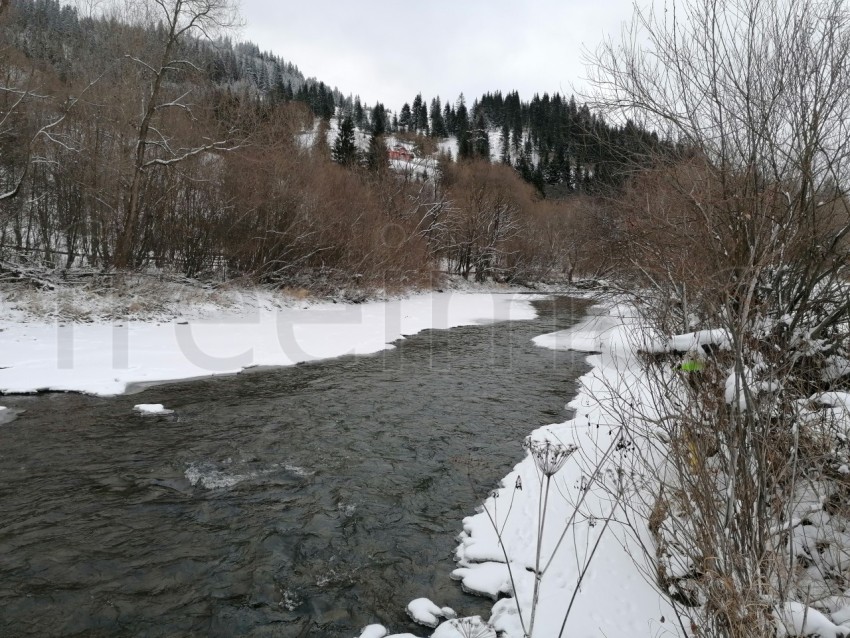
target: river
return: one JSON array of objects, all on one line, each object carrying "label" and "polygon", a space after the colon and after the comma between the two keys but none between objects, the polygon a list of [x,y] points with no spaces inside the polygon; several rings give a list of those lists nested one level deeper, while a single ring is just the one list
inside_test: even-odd
[{"label": "river", "polygon": [[[397,342],[396,348],[372,356],[350,357],[147,388],[142,392],[108,399],[72,394],[3,397],[3,405],[24,412],[14,421],[0,426],[0,636],[356,636],[364,624],[383,623],[394,632],[428,633],[406,618],[406,602],[424,596],[466,614],[488,614],[489,601],[465,594],[450,578],[453,552],[462,521],[523,455],[521,440],[536,427],[569,418],[564,404],[576,393],[575,380],[587,370],[583,354],[535,348],[531,337],[568,327],[579,319],[586,303],[562,296],[535,302],[538,319],[424,332]],[[175,414],[152,417],[133,413],[137,403],[162,403]]]}]

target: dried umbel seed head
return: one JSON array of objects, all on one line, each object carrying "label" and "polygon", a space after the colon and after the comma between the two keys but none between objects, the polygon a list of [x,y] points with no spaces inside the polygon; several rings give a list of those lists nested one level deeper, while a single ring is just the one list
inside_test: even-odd
[{"label": "dried umbel seed head", "polygon": [[[448,623],[457,633],[452,638],[483,638],[496,638],[497,634],[494,627],[489,623],[485,622],[477,616],[453,620]],[[447,632],[440,635],[451,635]]]},{"label": "dried umbel seed head", "polygon": [[527,437],[524,443],[523,447],[529,451],[533,458],[539,470],[546,476],[550,477],[556,473],[561,469],[568,459],[577,449],[577,445],[564,445],[560,443],[554,443],[550,441],[542,441],[532,440],[531,437]]}]

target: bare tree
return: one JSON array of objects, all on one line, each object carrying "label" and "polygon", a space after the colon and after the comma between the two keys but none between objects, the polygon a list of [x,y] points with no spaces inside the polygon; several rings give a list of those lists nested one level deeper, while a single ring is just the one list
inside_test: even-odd
[{"label": "bare tree", "polygon": [[688,548],[692,599],[678,591],[697,610],[701,635],[762,636],[773,632],[772,607],[794,597],[794,549],[788,541],[801,469],[814,463],[802,442],[820,437],[814,420],[802,420],[799,402],[820,391],[848,386],[848,376],[828,377],[827,362],[848,362],[850,235],[850,9],[845,2],[830,0],[702,0],[665,5],[663,13],[639,9],[620,42],[607,41],[590,57],[596,99],[613,117],[630,118],[666,136],[665,153],[654,156],[654,166],[633,181],[621,207],[630,282],[640,285],[646,324],[666,334],[704,328],[721,328],[729,352],[718,354],[716,341],[691,354],[669,354],[677,364],[691,356],[710,359],[683,375],[670,375],[669,366],[647,369],[663,390],[654,398],[658,413],[635,415],[633,399],[618,404],[623,423],[660,425],[667,436],[671,473],[661,480],[657,498],[657,530],[676,519],[664,543]]},{"label": "bare tree", "polygon": [[[136,136],[123,228],[119,237],[114,257],[114,266],[125,267],[131,264],[133,248],[138,231],[142,182],[146,171],[155,167],[169,167],[206,151],[223,150],[230,146],[229,139],[206,139],[198,145],[178,146],[159,123],[172,111],[180,111],[191,120],[194,116],[192,104],[188,100],[188,93],[167,97],[164,85],[169,75],[195,69],[193,62],[180,56],[179,45],[186,37],[210,37],[219,31],[236,26],[237,18],[232,0],[148,0],[144,3],[134,3],[134,9],[142,11],[141,18],[149,27],[161,22],[165,28],[157,31],[160,49],[157,56],[147,61],[140,56],[128,54],[127,58],[140,67],[149,83],[144,92]],[[156,148],[151,157],[150,147]]]}]

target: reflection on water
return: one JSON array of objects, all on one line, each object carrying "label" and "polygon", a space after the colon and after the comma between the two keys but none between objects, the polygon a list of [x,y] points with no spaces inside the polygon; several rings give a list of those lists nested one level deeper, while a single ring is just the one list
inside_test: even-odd
[{"label": "reflection on water", "polygon": [[[408,601],[424,595],[463,614],[488,614],[488,602],[465,594],[449,577],[456,534],[485,494],[522,456],[520,442],[534,427],[568,417],[563,407],[584,367],[582,355],[535,349],[530,338],[574,323],[584,302],[560,298],[537,302],[538,320],[426,332],[399,342],[397,349],[367,357],[352,357],[207,380],[159,386],[133,396],[104,399],[75,395],[4,397],[3,405],[27,411],[0,429],[0,636],[140,635],[149,636],[354,636],[363,625],[379,621],[395,631],[418,631],[403,612]],[[162,403],[176,412],[160,418],[133,414],[135,403]]]}]

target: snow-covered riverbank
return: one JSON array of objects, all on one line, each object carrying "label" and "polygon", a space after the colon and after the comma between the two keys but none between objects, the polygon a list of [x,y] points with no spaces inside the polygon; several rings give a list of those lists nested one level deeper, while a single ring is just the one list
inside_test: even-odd
[{"label": "snow-covered riverbank", "polygon": [[[604,636],[683,636],[668,600],[656,590],[653,567],[647,563],[636,538],[647,540],[644,520],[632,520],[633,530],[624,527],[610,471],[629,449],[618,443],[619,425],[607,414],[605,403],[612,389],[628,386],[631,392],[640,393],[641,376],[633,356],[637,331],[635,323],[622,308],[595,308],[584,321],[567,330],[538,337],[535,341],[540,347],[586,351],[592,370],[580,379],[581,389],[569,406],[576,411],[573,420],[536,429],[529,437],[533,450],[506,476],[478,513],[465,519],[457,553],[458,568],[453,574],[467,590],[497,599],[488,626],[478,620],[472,621],[479,632],[471,635],[522,638],[530,629],[535,567],[538,563],[542,575],[533,636],[570,636],[580,638]],[[540,496],[544,481],[533,452],[548,441],[577,449],[553,477],[546,512],[539,563],[536,554]],[[467,635],[457,621],[447,620],[432,634],[434,638],[454,638]],[[403,636],[372,626],[362,636]]]},{"label": "snow-covered riverbank", "polygon": [[[521,637],[530,629],[536,568],[541,572],[534,636],[569,636],[580,638],[603,636],[663,636],[680,635],[672,608],[654,583],[654,568],[647,562],[636,538],[649,542],[644,520],[634,519],[626,527],[622,514],[631,504],[617,502],[622,493],[618,488],[617,468],[628,467],[631,442],[622,439],[620,425],[610,411],[609,397],[626,387],[636,397],[641,394],[642,377],[634,354],[637,343],[637,326],[624,308],[595,308],[585,320],[568,330],[538,337],[534,342],[541,347],[588,352],[592,370],[580,379],[580,392],[568,406],[576,411],[573,419],[537,429],[529,438],[529,453],[503,481],[503,487],[484,504],[485,511],[465,519],[462,541],[457,553],[461,567],[455,572],[467,588],[475,590],[486,584],[489,594],[508,593],[512,574],[522,619],[514,597],[501,599],[493,608],[492,625],[506,636]],[[539,563],[537,556],[540,494],[545,485],[544,464],[553,460],[546,443],[576,449],[565,461],[562,469],[553,474],[546,508]],[[512,566],[509,574],[503,556],[507,556]],[[500,530],[504,555],[494,525]]]},{"label": "snow-covered riverbank", "polygon": [[207,306],[187,318],[180,317],[161,320],[72,322],[63,320],[23,320],[19,316],[0,321],[0,393],[27,393],[42,390],[85,392],[100,395],[113,395],[125,392],[130,384],[183,379],[238,372],[249,367],[291,365],[302,362],[351,354],[372,354],[391,347],[394,340],[428,329],[443,329],[484,322],[530,319],[536,316],[531,303],[533,297],[528,294],[455,292],[417,294],[404,299],[356,304],[291,302],[289,306],[278,303],[267,293],[246,294],[228,307]]}]

